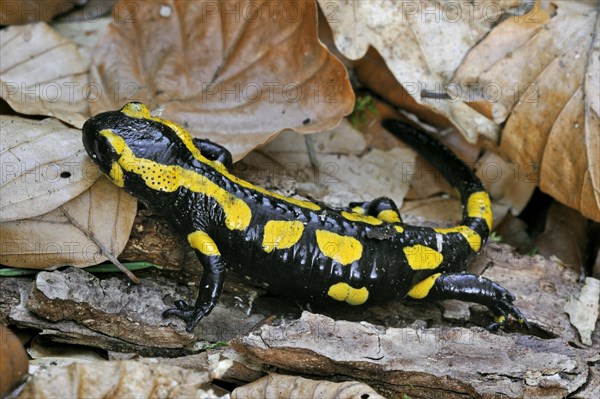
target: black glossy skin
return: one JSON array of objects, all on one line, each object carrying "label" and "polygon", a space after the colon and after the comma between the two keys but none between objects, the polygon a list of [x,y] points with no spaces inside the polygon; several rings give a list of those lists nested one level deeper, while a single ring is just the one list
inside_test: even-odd
[{"label": "black glossy skin", "polygon": [[[119,110],[100,114],[88,119],[83,128],[84,146],[94,161],[106,175],[110,175],[111,165],[121,157],[100,132],[109,130],[124,140],[137,158],[151,160],[161,165],[176,165],[205,177],[227,192],[240,199],[250,208],[252,217],[247,229],[236,230],[226,227],[224,210],[211,196],[181,187],[173,192],[163,192],[149,187],[137,173],[124,172],[124,189],[141,200],[171,222],[184,237],[197,231],[205,232],[219,248],[220,256],[197,253],[204,269],[198,300],[193,307],[179,300],[175,308],[167,310],[164,314],[182,317],[187,323],[188,330],[192,330],[201,318],[209,314],[217,301],[222,289],[225,267],[274,293],[299,298],[311,303],[333,302],[327,292],[333,284],[343,282],[355,288],[367,287],[369,303],[396,297],[404,298],[412,287],[433,274],[442,273],[427,294],[426,299],[456,298],[486,304],[501,318],[511,314],[521,321],[526,321],[512,302],[515,298],[503,288],[484,278],[461,273],[467,259],[476,253],[459,233],[441,234],[429,228],[386,222],[376,225],[349,220],[341,215],[341,210],[319,204],[321,210],[311,210],[236,182],[225,171],[231,164],[231,155],[226,149],[210,141],[194,139],[194,144],[208,161],[219,161],[223,166],[197,159],[170,127],[159,121],[129,116]],[[444,147],[419,133],[416,137],[408,133],[410,144],[425,152],[435,166],[445,165],[449,181],[458,188],[464,201],[472,193],[483,191],[481,184],[468,168]],[[321,252],[315,240],[315,230],[324,230],[357,239],[364,246],[360,258],[345,266]],[[293,247],[267,252],[263,248],[263,231],[266,223],[273,220],[301,221],[305,226],[302,236]],[[440,249],[444,260],[435,269],[413,270],[408,264],[402,248],[417,244]],[[365,204],[352,204],[362,206],[369,215],[377,216],[384,209],[398,210],[390,199],[382,198]],[[461,222],[481,236],[483,244],[489,233],[485,220],[466,216]],[[404,138],[407,127],[388,120],[385,127]],[[404,231],[399,233],[393,226],[401,226]]]}]

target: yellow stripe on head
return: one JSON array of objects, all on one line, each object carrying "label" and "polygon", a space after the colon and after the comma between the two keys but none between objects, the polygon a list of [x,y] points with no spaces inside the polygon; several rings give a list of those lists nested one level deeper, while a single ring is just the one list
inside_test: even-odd
[{"label": "yellow stripe on head", "polygon": [[[245,230],[251,222],[251,211],[249,207],[242,199],[238,198],[213,182],[208,178],[194,171],[182,168],[176,165],[163,165],[151,160],[136,157],[123,138],[108,130],[104,130],[99,133],[105,137],[114,148],[120,148],[121,157],[116,161],[123,171],[134,173],[143,179],[147,187],[157,191],[168,192],[173,192],[182,187],[194,192],[202,193],[212,198],[222,207],[225,214],[225,224],[231,230]],[[111,179],[113,173],[114,165],[111,171]],[[118,180],[113,180],[118,185]]]}]

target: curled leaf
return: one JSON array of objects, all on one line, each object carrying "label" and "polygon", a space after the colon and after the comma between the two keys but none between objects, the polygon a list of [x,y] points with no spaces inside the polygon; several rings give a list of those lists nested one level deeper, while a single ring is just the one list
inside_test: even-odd
[{"label": "curled leaf", "polygon": [[39,23],[20,26],[13,26],[0,30],[0,96],[16,111],[23,114],[52,116],[77,127],[81,127],[88,115],[87,97],[96,91],[88,83],[88,73],[90,58],[85,51],[81,51],[75,43],[63,37],[46,23]]},{"label": "curled leaf", "polygon": [[490,7],[500,13],[515,2],[499,1],[482,2],[458,1],[449,2],[429,0],[411,1],[406,0],[387,2],[376,0],[354,1],[318,0],[333,32],[336,46],[347,58],[355,60],[364,56],[370,46],[374,47],[381,55],[396,79],[417,102],[424,104],[450,120],[470,142],[476,142],[479,133],[496,140],[499,126],[458,99],[449,101],[444,97],[455,71],[464,57],[489,29],[491,24],[499,15],[491,16],[486,12]]},{"label": "curled leaf", "polygon": [[273,373],[249,384],[236,388],[232,393],[232,399],[250,398],[255,399],[261,399],[289,397],[294,397],[310,399],[347,399],[358,398],[383,399],[383,397],[366,384],[361,383],[354,381],[350,381],[338,383],[327,381],[318,381],[295,376],[281,375]]},{"label": "curled leaf", "polygon": [[39,121],[13,116],[0,116],[0,162],[1,168],[0,193],[0,222],[36,217],[54,209],[77,196],[90,187],[101,174],[86,154],[81,141],[81,131],[67,127],[55,119],[47,119]]},{"label": "curled leaf", "polygon": [[[1,224],[0,237],[2,244],[0,251],[0,263],[10,266],[37,269],[46,269],[66,265],[81,267],[98,264],[108,259],[95,242],[99,242],[116,256],[123,250],[128,239],[136,212],[136,200],[118,188],[105,178],[101,178],[88,190],[61,206],[77,221],[78,226],[73,225],[60,208],[38,217],[3,223]],[[84,230],[77,227],[83,226]]]}]

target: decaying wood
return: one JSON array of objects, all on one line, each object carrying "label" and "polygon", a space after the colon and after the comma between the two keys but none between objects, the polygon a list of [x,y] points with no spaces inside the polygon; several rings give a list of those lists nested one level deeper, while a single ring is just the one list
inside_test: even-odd
[{"label": "decaying wood", "polygon": [[304,312],[300,320],[288,321],[276,326],[264,325],[257,331],[232,341],[232,346],[241,352],[254,356],[264,363],[297,373],[321,375],[340,375],[365,381],[387,396],[398,397],[405,393],[414,398],[441,398],[548,397],[561,398],[582,388],[591,374],[587,362],[598,360],[598,353],[592,350],[576,349],[559,339],[546,340],[526,335],[498,335],[479,328],[421,328],[382,328],[366,323],[355,323],[334,320],[325,316]]},{"label": "decaying wood", "polygon": [[128,260],[137,261],[141,260],[159,265],[166,269],[180,270],[184,264],[186,248],[182,239],[176,236],[169,224],[164,220],[158,217],[151,211],[145,207],[142,209],[138,209],[132,229],[131,234],[126,246],[118,258],[125,261]]},{"label": "decaying wood", "polygon": [[[176,318],[163,319],[162,312],[173,305],[173,301],[182,297],[192,303],[198,289],[179,285],[168,279],[158,276],[144,277],[141,285],[133,285],[123,276],[109,278],[102,280],[81,269],[70,268],[62,271],[40,272],[34,282],[25,278],[0,278],[0,291],[9,295],[1,295],[0,308],[8,308],[6,322],[23,327],[36,328],[60,342],[75,343],[120,352],[133,352],[148,356],[173,356],[193,353],[201,350],[203,346],[198,340],[213,342],[229,340],[236,335],[250,330],[265,317],[257,314],[249,314],[247,306],[256,294],[250,287],[243,291],[237,286],[228,285],[222,300],[213,311],[210,317],[200,323],[193,335],[185,332],[184,323]],[[19,298],[18,306],[15,297]]]},{"label": "decaying wood", "polygon": [[201,353],[171,358],[155,358],[151,361],[157,361],[164,364],[190,369],[199,370],[208,370],[214,364],[219,361],[226,360],[231,360],[231,365],[219,379],[231,383],[238,385],[242,385],[250,381],[254,381],[264,376],[265,373],[262,370],[263,364],[255,362],[248,357],[243,355],[228,347],[219,347],[221,348],[211,349]]},{"label": "decaying wood", "polygon": [[[156,341],[156,347],[175,348],[185,346],[193,342],[193,335],[186,333],[180,320],[164,320],[160,312],[167,307],[162,298],[177,297],[177,288],[158,276],[156,281],[148,280],[143,284],[135,285],[119,278],[110,278],[102,281],[90,273],[72,268],[60,272],[39,272],[31,291],[27,305],[28,309],[40,316],[52,321],[71,320],[98,332],[140,345],[149,342]],[[155,328],[145,328],[150,324]]]},{"label": "decaying wood", "polygon": [[476,258],[470,270],[479,273],[509,289],[516,297],[515,303],[534,326],[533,333],[545,336],[559,337],[568,342],[576,342],[580,343],[577,331],[570,323],[568,316],[563,309],[571,296],[578,296],[582,286],[578,279],[578,273],[557,260],[546,259],[541,256],[521,256],[515,253],[511,247],[503,244],[489,243],[484,249],[481,255]]},{"label": "decaying wood", "polygon": [[[40,273],[34,281],[27,278],[0,278],[0,313],[6,323],[43,330],[42,334],[57,341],[91,346],[118,352],[132,352],[147,356],[187,356],[168,363],[196,369],[206,369],[209,354],[192,355],[203,347],[198,341],[226,341],[239,334],[232,345],[239,353],[229,349],[215,350],[210,355],[233,360],[238,364],[224,378],[237,384],[257,379],[272,365],[303,376],[325,375],[336,380],[353,379],[366,381],[381,394],[393,397],[405,392],[412,397],[477,398],[533,396],[560,397],[570,394],[582,398],[598,390],[598,349],[600,342],[598,328],[592,333],[592,346],[589,350],[580,342],[578,332],[570,323],[564,308],[570,297],[578,297],[582,286],[577,280],[577,273],[558,262],[540,257],[517,256],[507,245],[490,243],[469,268],[505,286],[517,296],[516,303],[535,327],[528,331],[492,333],[478,327],[464,328],[474,323],[484,326],[492,320],[491,314],[483,306],[454,301],[431,303],[396,301],[368,307],[337,307],[317,310],[333,317],[306,313],[302,319],[292,322],[295,302],[272,297],[260,298],[263,292],[231,282],[235,277],[229,274],[225,293],[216,309],[200,325],[191,338],[186,338],[182,323],[176,319],[162,319],[161,312],[171,305],[174,298],[194,299],[196,288],[177,285],[171,278],[155,276],[143,277],[141,286],[132,286],[123,276],[98,279],[80,268]],[[257,327],[265,318],[261,314],[287,314],[282,321]]]}]

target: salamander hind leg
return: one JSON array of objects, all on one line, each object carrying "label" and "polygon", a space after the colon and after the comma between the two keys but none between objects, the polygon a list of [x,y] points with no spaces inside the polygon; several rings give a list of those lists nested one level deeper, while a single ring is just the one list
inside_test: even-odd
[{"label": "salamander hind leg", "polygon": [[528,322],[520,311],[513,303],[515,299],[514,295],[498,284],[484,277],[472,274],[462,273],[436,273],[414,285],[408,293],[408,296],[414,299],[440,300],[447,299],[455,299],[463,301],[479,303],[488,307],[496,315],[496,322],[487,327],[490,329],[496,329],[504,325],[507,317],[511,315],[528,328],[530,327]]},{"label": "salamander hind leg", "polygon": [[213,240],[205,233],[201,231],[196,231],[188,236],[188,240],[193,248],[195,248],[197,256],[202,264],[204,269],[198,296],[194,306],[188,305],[184,300],[179,300],[175,302],[175,308],[166,309],[163,313],[163,317],[174,316],[181,318],[186,322],[186,331],[191,332],[202,318],[208,315],[215,306],[222,292],[225,272],[225,266],[220,254]]},{"label": "salamander hind leg", "polygon": [[368,210],[368,214],[386,222],[391,223],[400,223],[402,222],[399,211],[395,203],[392,199],[385,197],[381,197],[371,201]]},{"label": "salamander hind leg", "polygon": [[401,223],[402,221],[397,207],[395,203],[392,199],[385,197],[380,197],[368,202],[353,202],[349,204],[349,210],[353,212],[368,216],[372,216],[385,222],[392,223]]}]

